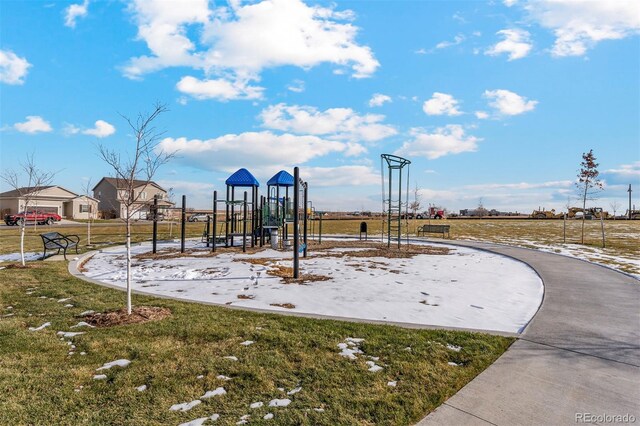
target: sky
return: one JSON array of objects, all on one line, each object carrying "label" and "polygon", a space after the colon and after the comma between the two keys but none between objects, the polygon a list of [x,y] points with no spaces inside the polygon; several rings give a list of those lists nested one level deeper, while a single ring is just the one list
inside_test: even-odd
[{"label": "sky", "polygon": [[[589,204],[624,213],[628,204],[628,185],[632,185],[633,204],[640,205],[640,1],[513,0],[495,1],[372,1],[230,0],[226,2],[193,0],[5,1],[0,2],[0,166],[13,170],[32,153],[39,168],[56,172],[55,184],[79,193],[113,171],[99,156],[100,145],[128,157],[134,148],[133,134],[126,121],[151,112],[158,102],[168,107],[153,123],[162,135],[156,150],[176,155],[156,173],[154,180],[178,196],[186,194],[189,207],[209,207],[213,189],[224,192],[224,180],[237,169],[245,167],[263,184],[280,170],[299,166],[301,177],[309,182],[309,196],[317,210],[382,210],[381,153],[407,157],[411,202],[416,194],[423,208],[431,204],[453,211],[482,205],[488,209],[527,213],[540,207],[559,211],[579,204],[575,183],[583,153],[593,149],[605,189]],[[10,189],[3,181],[0,190]]]}]

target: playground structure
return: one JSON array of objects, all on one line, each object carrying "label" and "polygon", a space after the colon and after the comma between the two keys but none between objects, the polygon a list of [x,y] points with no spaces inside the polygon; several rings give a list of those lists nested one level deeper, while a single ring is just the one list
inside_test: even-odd
[{"label": "playground structure", "polygon": [[[391,246],[392,237],[397,239],[398,248],[400,248],[403,233],[408,241],[408,213],[409,177],[410,161],[401,157],[389,154],[381,154],[381,161],[382,201],[382,239],[384,243],[386,234],[387,247]],[[403,202],[403,181],[406,186]],[[385,169],[388,171],[385,175]],[[393,189],[397,186],[397,190]]]},{"label": "playground structure", "polygon": [[[308,183],[299,178],[299,167],[294,167],[294,175],[282,170],[267,181],[267,196],[261,196],[259,192],[260,185],[258,181],[248,170],[241,168],[226,179],[226,199],[218,199],[218,191],[213,190],[212,214],[207,216],[202,239],[213,252],[222,247],[227,248],[241,245],[242,251],[246,253],[247,245],[263,247],[267,239],[273,249],[282,250],[293,249],[293,278],[299,278],[299,256],[307,257],[309,230],[315,240],[315,226],[310,219],[310,215],[314,214],[313,205],[308,199]],[[181,211],[180,220],[181,226],[180,247],[181,253],[185,252],[186,218],[186,196],[182,195],[182,206],[170,208]],[[159,218],[159,210],[158,199],[154,199],[152,210],[153,227],[152,252],[157,253],[157,225]],[[320,215],[318,241],[321,242],[322,220]],[[223,218],[219,218],[219,210],[224,212]],[[237,189],[242,190],[242,197],[238,198],[240,194]]]}]

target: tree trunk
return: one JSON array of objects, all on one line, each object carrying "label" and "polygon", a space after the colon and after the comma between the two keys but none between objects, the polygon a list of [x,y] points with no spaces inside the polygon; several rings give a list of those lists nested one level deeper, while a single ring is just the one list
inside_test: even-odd
[{"label": "tree trunk", "polygon": [[129,213],[127,208],[126,229],[126,277],[127,299],[127,314],[132,314],[131,291],[131,231]]},{"label": "tree trunk", "polygon": [[21,263],[23,267],[26,266],[25,259],[24,247],[25,227],[25,222],[24,220],[20,226],[21,231],[20,238],[20,245]]},{"label": "tree trunk", "polygon": [[584,244],[584,232],[586,216],[586,202],[588,186],[588,182],[585,182],[585,190],[583,196],[583,213],[582,217],[581,238],[581,244]]}]

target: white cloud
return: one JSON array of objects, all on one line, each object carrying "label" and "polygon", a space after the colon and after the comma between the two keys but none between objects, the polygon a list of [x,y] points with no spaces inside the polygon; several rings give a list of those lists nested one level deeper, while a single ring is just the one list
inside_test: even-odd
[{"label": "white cloud", "polygon": [[477,111],[473,114],[475,114],[476,118],[481,119],[487,119],[489,118],[489,114],[487,112],[483,111]]},{"label": "white cloud", "polygon": [[465,39],[465,37],[463,34],[459,34],[455,36],[453,41],[444,41],[437,44],[435,48],[438,49],[442,49],[461,44]]},{"label": "white cloud", "polygon": [[517,0],[503,0],[503,3],[508,7],[510,7],[514,5],[519,1]]},{"label": "white cloud", "polygon": [[217,99],[222,101],[226,101],[236,99],[261,99],[264,89],[263,87],[249,85],[247,81],[236,80],[230,81],[222,78],[218,79],[207,79],[203,80],[190,76],[185,76],[176,85],[177,90],[200,100],[209,99]]},{"label": "white cloud", "polygon": [[395,128],[381,123],[386,116],[377,114],[369,114],[361,115],[349,108],[333,108],[321,111],[309,106],[291,106],[282,103],[266,107],[260,114],[263,127],[300,134],[325,135],[331,139],[372,142],[378,141],[398,133]]},{"label": "white cloud", "polygon": [[485,55],[496,56],[505,53],[509,55],[509,61],[526,57],[529,53],[532,47],[530,40],[530,33],[521,29],[505,29],[497,32],[496,34],[503,37],[504,39],[485,51]]},{"label": "white cloud", "polygon": [[380,181],[380,174],[368,166],[360,165],[347,165],[349,166],[327,167],[305,167],[303,170],[303,176],[309,183],[311,187],[340,186],[352,186],[375,185],[379,185]]},{"label": "white cloud", "polygon": [[604,173],[615,175],[619,177],[640,177],[640,160],[631,164],[620,165],[618,168],[610,169],[606,170]]},{"label": "white cloud", "polygon": [[446,155],[455,154],[459,154],[465,152],[473,152],[477,150],[477,145],[482,139],[466,134],[462,126],[458,125],[446,125],[448,126],[438,128],[432,133],[428,133],[421,129],[411,129],[412,140],[404,143],[400,149],[396,151],[397,155],[417,156],[424,157],[433,160]]},{"label": "white cloud", "polygon": [[534,100],[528,100],[526,98],[508,90],[500,89],[488,91],[484,91],[484,97],[490,100],[489,105],[494,108],[502,114],[507,115],[518,115],[534,109],[538,102]]},{"label": "white cloud", "polygon": [[640,33],[640,3],[636,0],[618,0],[604,1],[582,0],[539,0],[537,1],[530,1],[524,6],[531,18],[542,26],[553,31],[556,39],[551,52],[553,56],[561,57],[566,56],[579,56],[583,55],[600,41],[621,39]]},{"label": "white cloud", "polygon": [[377,107],[382,106],[384,103],[388,102],[392,102],[391,96],[390,98],[389,96],[382,94],[377,93],[372,96],[368,103],[370,107]]},{"label": "white cloud", "polygon": [[76,19],[87,16],[88,10],[89,0],[84,0],[83,3],[77,4],[73,4],[69,6],[65,9],[65,26],[72,28],[75,28],[76,24]]},{"label": "white cloud", "polygon": [[552,188],[570,188],[575,183],[570,180],[563,180],[561,181],[551,181],[539,183],[530,183],[526,182],[514,183],[498,183],[474,185],[467,185],[463,188],[474,190],[479,190],[488,191],[500,189],[519,189],[524,190],[529,189]]},{"label": "white cloud", "polygon": [[88,135],[94,136],[99,138],[103,138],[111,135],[115,133],[116,129],[113,125],[105,121],[101,120],[97,120],[95,123],[95,127],[93,128],[82,131],[83,134]]},{"label": "white cloud", "polygon": [[[168,67],[184,66],[203,70],[208,78],[217,77],[204,82],[214,82],[215,88],[200,87],[196,92],[198,99],[218,98],[223,99],[236,99],[229,96],[234,94],[244,99],[255,99],[255,91],[250,95],[241,90],[235,92],[230,86],[250,87],[249,82],[259,80],[263,69],[289,65],[308,69],[323,63],[330,63],[338,66],[337,72],[350,67],[354,78],[370,77],[380,65],[369,47],[360,45],[355,40],[359,29],[350,22],[354,14],[349,11],[337,11],[332,8],[307,5],[300,0],[265,0],[255,3],[231,2],[230,7],[221,7],[211,10],[207,0],[193,0],[177,2],[158,0],[136,0],[130,8],[138,26],[138,38],[146,42],[151,55],[132,58],[124,69],[125,75],[131,78],[139,78],[144,74]],[[215,95],[198,95],[202,92]]]},{"label": "white cloud", "polygon": [[252,167],[273,168],[305,163],[315,158],[336,152],[343,152],[348,148],[345,143],[323,139],[316,136],[284,134],[278,135],[268,131],[260,132],[247,132],[239,134],[229,134],[207,140],[180,138],[164,138],[157,147],[166,152],[177,152],[178,160],[203,169],[231,172],[241,167]]},{"label": "white cloud", "polygon": [[424,102],[423,107],[424,112],[428,115],[444,115],[453,116],[463,114],[458,109],[458,102],[452,95],[438,92],[434,92],[431,99]]},{"label": "white cloud", "polygon": [[287,86],[288,90],[296,93],[300,93],[304,92],[305,88],[305,82],[301,80],[297,79]]},{"label": "white cloud", "polygon": [[19,85],[23,84],[29,68],[31,65],[25,58],[17,56],[16,54],[8,50],[0,50],[0,82],[13,85]]},{"label": "white cloud", "polygon": [[51,132],[53,130],[50,124],[41,117],[39,116],[27,116],[25,122],[19,123],[14,123],[14,128],[19,132],[32,134],[41,133]]}]

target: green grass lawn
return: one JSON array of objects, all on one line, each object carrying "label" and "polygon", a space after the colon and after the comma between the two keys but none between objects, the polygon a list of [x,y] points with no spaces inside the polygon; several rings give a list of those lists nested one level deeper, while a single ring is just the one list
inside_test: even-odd
[{"label": "green grass lawn", "polygon": [[[507,349],[513,339],[465,332],[411,330],[394,327],[308,319],[256,313],[154,298],[135,296],[133,303],[170,308],[172,316],[159,321],[106,328],[69,329],[80,320],[76,315],[85,310],[106,311],[121,308],[124,302],[124,293],[81,281],[68,275],[66,262],[36,262],[26,269],[8,268],[0,271],[0,424],[132,424],[176,424],[217,413],[221,416],[216,424],[233,425],[242,415],[251,414],[250,424],[377,425],[412,424],[439,405],[483,370]],[[171,405],[191,401],[221,386],[227,391],[226,395],[211,398],[187,412],[169,411]],[[364,352],[354,361],[340,356],[338,346],[348,337],[364,338],[361,348]],[[122,358],[131,360],[129,367],[106,370],[107,380],[93,380],[96,369],[105,363]],[[57,336],[56,331],[79,331],[87,333],[70,339],[76,347],[70,356],[71,346]],[[383,371],[369,372],[365,355],[380,357],[375,363],[384,367]],[[291,398],[289,407],[267,408],[268,402],[277,398]],[[300,385],[303,390],[289,397],[277,388],[290,390]],[[27,330],[49,321],[53,325],[40,331]],[[249,403],[264,401],[265,407],[250,410]],[[233,377],[229,382],[217,379],[218,374]],[[267,412],[275,415],[273,420],[261,420]],[[448,344],[462,347],[459,352],[446,348]],[[237,363],[223,358],[231,355],[238,357]],[[143,393],[135,389],[143,384],[149,387]],[[256,341],[250,346],[240,345],[247,340]],[[397,387],[387,386],[388,381],[397,381]]]}]

